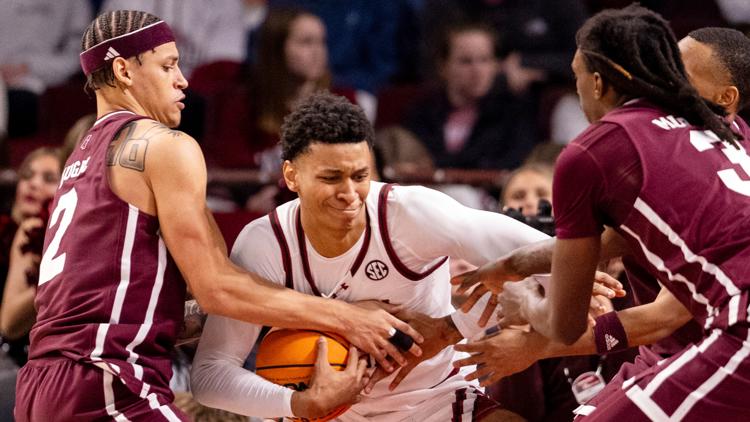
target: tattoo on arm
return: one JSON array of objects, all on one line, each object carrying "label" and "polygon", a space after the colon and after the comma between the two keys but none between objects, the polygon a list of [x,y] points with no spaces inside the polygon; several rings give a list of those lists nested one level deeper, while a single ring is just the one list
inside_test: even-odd
[{"label": "tattoo on arm", "polygon": [[151,126],[146,129],[145,132],[137,136],[134,135],[135,129],[137,122],[130,122],[120,133],[116,138],[121,140],[117,149],[114,144],[110,144],[107,154],[107,166],[113,166],[118,164],[122,167],[142,172],[145,170],[145,161],[148,144],[150,139],[155,136],[161,134],[166,133],[177,139],[182,133],[169,128],[158,122],[151,122]]}]

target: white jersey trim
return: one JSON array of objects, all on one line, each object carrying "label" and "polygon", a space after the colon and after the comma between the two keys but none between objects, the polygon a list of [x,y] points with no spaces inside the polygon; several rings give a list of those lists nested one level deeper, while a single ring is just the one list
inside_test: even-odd
[{"label": "white jersey trim", "polygon": [[125,113],[133,115],[137,115],[136,114],[130,111],[126,110],[121,110],[119,111],[111,112],[104,115],[95,121],[93,125],[91,126],[94,127],[98,125],[98,124],[111,117],[120,114]]},{"label": "white jersey trim", "polygon": [[692,296],[693,300],[705,306],[707,315],[705,326],[709,327],[713,321],[715,314],[715,309],[709,302],[707,298],[697,291],[695,284],[691,282],[681,274],[673,274],[669,268],[667,268],[663,260],[657,255],[649,250],[640,237],[635,232],[625,225],[619,226],[631,236],[638,241],[645,256],[650,263],[658,270],[665,273],[670,281],[680,282],[686,285]]},{"label": "white jersey trim", "polygon": [[641,198],[637,198],[635,202],[634,207],[655,227],[668,238],[671,243],[680,248],[686,262],[693,263],[699,263],[703,271],[714,276],[725,288],[730,296],[740,295],[740,291],[733,281],[716,265],[707,261],[705,257],[694,253],[687,245],[683,239],[647,204]]}]

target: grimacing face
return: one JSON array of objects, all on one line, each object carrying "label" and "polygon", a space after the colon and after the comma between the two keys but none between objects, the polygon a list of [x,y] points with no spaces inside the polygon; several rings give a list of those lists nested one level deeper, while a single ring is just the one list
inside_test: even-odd
[{"label": "grimacing face", "polygon": [[189,84],[178,67],[179,55],[175,42],[170,42],[158,46],[153,50],[141,54],[141,65],[133,58],[129,59],[131,75],[133,82],[129,88],[138,102],[144,109],[147,115],[169,127],[175,127],[179,125],[181,118],[181,112],[184,108],[182,101],[185,97],[183,91]]},{"label": "grimacing face", "polygon": [[299,195],[302,212],[312,221],[324,228],[339,232],[349,230],[358,222],[365,221],[365,202],[370,189],[371,171],[370,167],[372,158],[369,144],[365,141],[354,143],[343,143],[331,144],[316,142],[311,143],[308,149],[293,160],[284,162],[284,176],[288,187]]}]

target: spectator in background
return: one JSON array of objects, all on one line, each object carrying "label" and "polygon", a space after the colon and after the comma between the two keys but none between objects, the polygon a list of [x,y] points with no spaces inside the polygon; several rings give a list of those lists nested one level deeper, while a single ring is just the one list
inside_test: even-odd
[{"label": "spectator in background", "polygon": [[536,142],[534,106],[528,100],[512,95],[497,77],[498,64],[494,54],[496,36],[491,28],[476,23],[456,24],[447,29],[438,48],[439,68],[442,85],[419,101],[407,115],[402,125],[414,134],[424,144],[438,168],[465,168],[512,169],[520,165]]},{"label": "spectator in background", "polygon": [[399,53],[397,43],[398,28],[403,10],[398,0],[377,1],[363,0],[269,0],[271,6],[286,6],[293,5],[307,9],[321,18],[328,30],[328,47],[334,85],[351,87],[356,90],[357,102],[364,110],[369,120],[374,122],[377,103],[375,96],[379,89],[383,87],[398,70],[398,57]]},{"label": "spectator in background", "polygon": [[0,73],[0,77],[7,88],[8,115],[0,119],[8,122],[8,137],[29,136],[37,129],[38,109],[38,98],[48,86],[52,86],[62,83],[78,71],[79,67],[78,57],[80,36],[91,17],[91,8],[88,0],[71,0],[67,1],[51,0],[0,0]]},{"label": "spectator in background", "polygon": [[44,147],[33,151],[27,156],[19,168],[15,199],[9,216],[0,215],[0,399],[0,420],[12,420],[15,386],[16,372],[26,361],[28,341],[28,332],[34,321],[35,315],[33,304],[45,226],[47,215],[46,204],[53,197],[59,183],[63,160],[58,149]]},{"label": "spectator in background", "polygon": [[521,167],[512,173],[507,180],[502,192],[500,200],[503,209],[511,208],[520,212],[525,216],[529,217],[538,215],[539,205],[539,200],[546,200],[551,202],[552,198],[552,187],[553,167],[542,164],[528,164]]},{"label": "spectator in background", "polygon": [[453,22],[457,20],[481,20],[491,25],[499,34],[498,55],[503,58],[501,71],[505,76],[510,90],[518,95],[525,93],[537,82],[571,81],[571,74],[569,65],[575,51],[575,32],[583,23],[586,17],[586,10],[581,0],[427,0],[423,16],[423,24],[427,42],[440,38],[440,33]]}]

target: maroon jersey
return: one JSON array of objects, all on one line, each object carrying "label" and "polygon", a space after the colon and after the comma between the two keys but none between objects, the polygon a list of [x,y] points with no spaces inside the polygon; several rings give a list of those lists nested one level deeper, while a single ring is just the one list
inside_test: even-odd
[{"label": "maroon jersey", "polygon": [[78,362],[97,364],[121,379],[130,390],[144,399],[152,393],[172,396],[168,386],[171,375],[170,352],[183,317],[183,308],[186,286],[161,237],[157,218],[139,211],[136,207],[123,201],[110,190],[106,163],[108,146],[126,124],[144,118],[127,111],[118,111],[100,118],[68,159],[52,207],[52,212],[46,234],[37,295],[35,304],[38,310],[37,322],[31,332],[30,360],[63,356]]},{"label": "maroon jersey", "polygon": [[555,209],[561,239],[596,235],[603,224],[614,226],[629,242],[636,261],[670,290],[691,312],[696,320],[707,328],[725,329],[738,323],[747,325],[750,278],[750,159],[745,150],[750,143],[741,140],[739,150],[720,141],[712,134],[690,125],[682,118],[671,115],[642,101],[633,101],[614,110],[579,136],[559,158],[554,185]]}]

